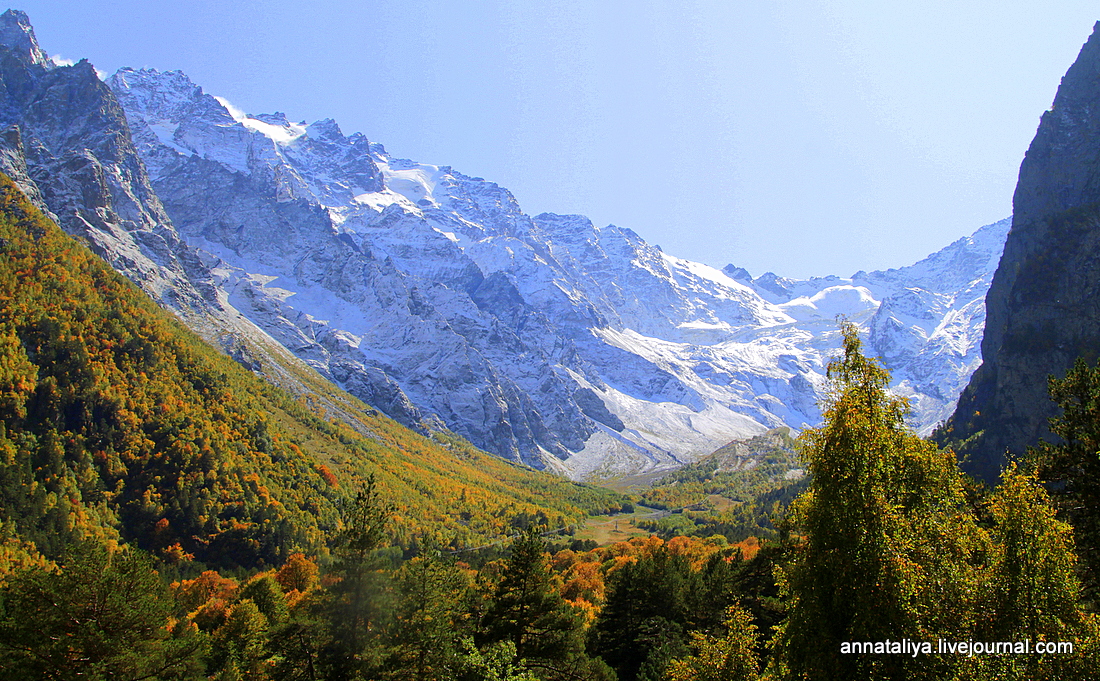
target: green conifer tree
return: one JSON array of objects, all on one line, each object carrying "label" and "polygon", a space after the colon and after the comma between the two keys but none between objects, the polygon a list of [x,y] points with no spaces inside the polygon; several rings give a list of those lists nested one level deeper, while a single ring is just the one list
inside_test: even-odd
[{"label": "green conifer tree", "polygon": [[148,558],[134,549],[110,550],[107,546],[88,540],[73,544],[61,559],[59,571],[33,567],[16,572],[0,593],[0,665],[4,678],[14,681],[49,679],[92,679],[199,678],[199,654],[204,646],[203,636],[185,623],[169,628],[172,603],[165,586]]},{"label": "green conifer tree", "polygon": [[508,641],[514,645],[516,654],[530,668],[539,670],[540,676],[554,678],[558,672],[575,664],[583,655],[582,616],[564,600],[558,589],[546,555],[546,544],[534,526],[514,541],[506,564],[483,620],[481,643]]},{"label": "green conifer tree", "polygon": [[330,587],[326,606],[332,638],[326,654],[331,678],[351,679],[366,675],[380,662],[381,646],[380,634],[389,609],[385,601],[385,578],[375,551],[387,542],[386,527],[394,511],[393,505],[383,499],[372,473],[367,479],[363,487],[344,507],[343,518],[344,527],[337,538],[333,552],[335,559],[332,574],[338,580]]},{"label": "green conifer tree", "polygon": [[436,551],[425,556],[412,559],[400,568],[395,575],[397,599],[393,621],[389,635],[391,643],[386,667],[386,678],[413,681],[446,681],[453,678],[463,626],[462,598],[469,582],[465,575],[452,565],[447,564]]},{"label": "green conifer tree", "polygon": [[609,581],[607,599],[590,635],[591,654],[600,657],[614,669],[622,681],[632,681],[662,673],[668,660],[687,653],[684,630],[693,627],[693,595],[699,591],[699,574],[692,571],[686,557],[671,553],[665,545],[651,553],[640,556],[636,562],[625,564],[614,573]]}]

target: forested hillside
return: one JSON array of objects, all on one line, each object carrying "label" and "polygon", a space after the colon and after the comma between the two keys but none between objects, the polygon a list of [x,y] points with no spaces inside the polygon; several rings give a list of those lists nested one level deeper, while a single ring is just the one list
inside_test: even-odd
[{"label": "forested hillside", "polygon": [[[526,518],[530,525],[506,550],[440,551],[422,544],[411,551],[397,550],[404,520],[400,488],[383,489],[369,475],[354,496],[333,507],[338,518],[324,555],[293,553],[263,569],[206,570],[163,581],[177,557],[162,551],[159,560],[88,534],[64,548],[53,563],[34,555],[34,547],[9,540],[0,596],[0,663],[15,679],[371,679],[497,681],[702,681],[712,679],[968,679],[1091,679],[1100,663],[1100,621],[1084,591],[1077,553],[1095,555],[1094,518],[1071,516],[1078,528],[1060,520],[1032,466],[1010,469],[991,494],[967,483],[949,450],[939,450],[904,426],[905,400],[887,394],[888,374],[863,354],[855,327],[845,326],[845,355],[829,366],[832,387],[822,428],[808,430],[797,443],[810,480],[782,524],[781,540],[731,544],[723,537],[638,538],[604,547],[551,545],[544,537],[550,517]],[[29,394],[29,361],[8,373],[26,419],[38,408]],[[1094,498],[1072,471],[1061,471],[1074,504]],[[1076,449],[1052,448],[1038,460],[1044,470],[1082,454]],[[1059,397],[1080,393],[1076,379],[1061,386]],[[1086,393],[1100,380],[1084,366]],[[1079,429],[1090,417],[1075,413],[1070,428]]]},{"label": "forested hillside", "polygon": [[[72,232],[96,245],[129,280],[43,216],[8,178],[0,175],[0,675],[5,679],[239,681],[583,681],[1086,680],[1100,669],[1100,368],[1094,361],[1095,282],[1052,288],[1052,274],[1093,275],[1098,252],[1095,94],[1100,93],[1100,43],[1095,35],[1065,82],[1021,174],[1023,204],[990,300],[995,351],[940,437],[955,438],[973,479],[960,470],[955,451],[920,437],[906,422],[914,405],[894,392],[883,360],[865,356],[857,318],[828,328],[843,350],[822,371],[798,360],[774,376],[778,386],[797,384],[822,421],[794,439],[782,428],[732,444],[669,473],[637,498],[574,483],[488,455],[422,415],[410,421],[430,436],[407,430],[298,361],[272,361],[291,346],[267,345],[285,312],[252,327],[214,284],[214,273],[179,237],[153,191],[121,107],[87,63],[58,67],[38,48],[24,14],[7,12],[9,48],[0,48],[0,90],[14,96],[0,154],[28,192],[40,183],[58,220],[88,223]],[[375,256],[370,248],[422,232],[446,254],[460,251],[458,234],[421,227],[437,200],[510,197],[477,179],[451,175],[460,191],[381,212],[359,204],[375,243],[332,231],[322,211],[295,243],[257,222],[245,231],[298,258],[297,248],[324,234],[332,255],[354,252],[388,270],[393,316],[352,314],[396,342],[439,311],[469,311],[431,322],[463,328],[464,346],[421,335],[419,350],[491,348],[493,362],[469,364],[490,374],[507,363],[524,380],[484,381],[463,362],[415,365],[461,368],[438,404],[491,405],[481,422],[496,441],[552,466],[572,458],[542,420],[634,452],[654,410],[620,409],[629,393],[592,380],[582,392],[542,371],[558,356],[586,370],[583,349],[562,340],[528,304],[500,307],[522,293],[510,278],[463,266],[452,281],[472,282],[469,305],[447,307],[447,287],[406,286],[394,262],[422,260],[423,252]],[[824,329],[827,295],[765,305],[738,288],[609,227],[622,258],[578,257],[598,230],[567,217],[542,215],[527,224],[537,237],[515,262],[533,262],[553,230],[562,234],[555,262],[588,274],[612,262],[625,266],[607,275],[643,320],[662,291],[733,291],[762,320],[761,343],[799,314]],[[575,319],[589,350],[633,381],[632,326],[597,338],[594,306]],[[371,194],[436,168],[394,159],[359,137]],[[644,512],[595,520],[653,534],[601,545],[571,535],[591,515],[630,510],[644,503]],[[273,300],[306,290],[270,289],[242,268],[236,294],[251,313],[276,311]],[[706,415],[707,401],[671,402],[681,378],[664,370],[633,405],[660,404]],[[217,352],[131,282],[157,294],[187,283],[172,309],[207,328],[228,353]],[[898,338],[886,316],[919,311],[902,297],[876,308],[869,338]],[[242,185],[219,169],[223,193],[199,192],[217,213]],[[676,316],[677,343],[722,328]],[[1029,450],[1035,417],[1050,412],[1050,440]],[[354,278],[346,259],[323,257],[318,272]],[[200,170],[215,163],[193,150],[164,158]],[[1055,268],[1044,235],[1072,248],[1074,257]],[[335,330],[328,340],[370,349],[376,341]],[[993,251],[960,243],[955,253],[989,264]],[[661,279],[628,277],[643,252]],[[704,426],[725,433],[734,412],[718,410]],[[99,115],[109,120],[94,137],[73,131]],[[531,284],[577,312],[567,290]],[[285,337],[318,339],[317,317]],[[350,140],[328,123],[312,129],[320,138]],[[538,373],[511,363],[527,346]],[[172,187],[188,194],[203,186],[178,175]],[[290,214],[308,207],[261,196]],[[565,396],[531,407],[536,390]],[[259,367],[293,394],[252,374]],[[192,103],[215,101],[188,85]],[[145,152],[161,153],[149,127]],[[501,214],[526,220],[507,200]],[[1053,151],[1081,158],[1077,165],[1057,160]],[[946,269],[918,267],[933,281]],[[1019,456],[1002,466],[1006,444]],[[715,344],[713,369],[727,359]],[[932,354],[919,364],[936,375]],[[482,264],[497,259],[485,243]],[[1035,307],[1021,318],[1019,300]]]},{"label": "forested hillside", "polygon": [[425,439],[360,405],[359,414],[343,414],[352,424],[321,418],[320,400],[292,399],[204,344],[120,276],[38,213],[6,178],[0,181],[0,514],[7,536],[27,540],[47,556],[55,557],[74,539],[88,535],[131,543],[168,560],[248,567],[278,564],[293,552],[325,553],[330,537],[341,528],[337,507],[371,473],[397,509],[393,527],[399,546],[424,541],[455,547],[483,543],[533,519],[551,528],[574,523],[590,509],[602,510],[619,502],[613,493],[577,485],[486,456],[458,438]]}]

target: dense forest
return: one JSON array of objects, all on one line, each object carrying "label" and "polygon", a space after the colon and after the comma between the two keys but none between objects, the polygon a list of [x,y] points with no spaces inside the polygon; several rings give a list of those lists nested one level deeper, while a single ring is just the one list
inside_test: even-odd
[{"label": "dense forest", "polygon": [[573,524],[591,511],[615,509],[622,498],[608,491],[571,483],[489,457],[445,432],[430,439],[416,435],[360,404],[358,421],[327,420],[310,395],[294,398],[266,383],[198,339],[125,280],[35,211],[9,182],[0,187],[0,517],[8,531],[53,558],[73,540],[87,535],[134,544],[162,559],[226,566],[257,567],[281,563],[293,552],[323,553],[332,534],[340,529],[339,504],[371,473],[401,511],[392,523],[398,547],[424,540],[452,548],[478,545],[534,520],[552,528]]},{"label": "dense forest", "polygon": [[987,489],[960,474],[954,454],[916,436],[905,424],[906,402],[887,393],[888,376],[875,360],[864,357],[855,327],[844,324],[844,354],[830,365],[823,425],[758,453],[759,466],[725,469],[717,456],[672,474],[644,496],[647,503],[682,510],[702,498],[742,495],[730,509],[703,507],[651,527],[655,535],[602,546],[569,537],[587,515],[622,510],[637,501],[490,458],[448,432],[421,438],[361,405],[357,415],[333,419],[314,398],[285,394],[207,346],[41,215],[4,179],[0,184],[0,666],[11,679],[377,679],[701,681],[715,679],[1088,679],[1100,668],[1100,515],[1100,369],[1083,364],[1049,386],[1063,413],[1051,424],[1061,441],[1045,444],[1006,468],[996,489]]}]

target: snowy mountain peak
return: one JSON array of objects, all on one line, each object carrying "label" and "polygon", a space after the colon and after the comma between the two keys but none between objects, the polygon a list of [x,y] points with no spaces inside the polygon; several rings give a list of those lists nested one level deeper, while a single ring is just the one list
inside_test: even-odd
[{"label": "snowy mountain peak", "polygon": [[284,201],[305,200],[328,206],[348,206],[357,194],[381,190],[382,178],[372,158],[367,139],[361,135],[345,138],[334,120],[325,119],[308,126],[290,121],[284,113],[248,114],[224,99],[206,94],[180,72],[161,72],[150,69],[122,69],[107,81],[126,110],[135,137],[154,176],[175,170],[183,159],[192,157],[211,161],[227,171],[273,183],[272,189]]},{"label": "snowy mountain peak", "polygon": [[232,125],[235,121],[229,110],[215,98],[206,94],[180,70],[163,72],[152,69],[140,69],[122,68],[108,79],[107,83],[117,96],[124,96],[132,106],[141,106],[145,116],[158,121],[177,121],[186,117],[199,117],[219,119],[222,125]]},{"label": "snowy mountain peak", "polygon": [[306,133],[313,139],[335,141],[344,141],[344,136],[338,124],[332,118],[326,118],[315,122],[306,128]]},{"label": "snowy mountain peak", "polygon": [[673,467],[736,439],[784,425],[797,429],[817,423],[826,365],[839,347],[838,313],[859,324],[895,376],[894,389],[914,404],[914,426],[926,430],[948,411],[977,362],[984,312],[982,300],[1004,231],[991,226],[910,267],[839,278],[788,279],[767,273],[755,279],[732,265],[722,271],[664,253],[628,228],[595,225],[584,215],[525,214],[508,189],[443,166],[396,158],[358,132],[347,137],[334,120],[295,124],[282,114],[249,114],[206,94],[180,73],[122,70],[111,81],[158,194],[183,237],[210,263],[226,302],[332,381],[411,426],[440,422],[490,451],[585,479]]}]

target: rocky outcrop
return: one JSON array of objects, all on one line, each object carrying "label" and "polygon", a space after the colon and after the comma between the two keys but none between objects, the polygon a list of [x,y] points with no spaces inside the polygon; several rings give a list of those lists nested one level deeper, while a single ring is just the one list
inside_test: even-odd
[{"label": "rocky outcrop", "polygon": [[181,313],[202,317],[217,307],[217,296],[206,270],[180,239],[151,186],[142,161],[132,143],[126,117],[116,98],[87,61],[64,67],[53,64],[39,46],[26,14],[10,9],[0,16],[0,128],[6,130],[0,139],[0,165],[40,207],[46,208],[64,230],[83,239],[103,258],[130,277],[159,302]]},{"label": "rocky outcrop", "polygon": [[1046,391],[1049,376],[1061,377],[1079,356],[1093,363],[1100,352],[1100,22],[1059,86],[1052,108],[1043,115],[1035,137],[1022,163],[1014,199],[1014,219],[1001,260],[986,298],[987,317],[982,349],[984,360],[960,398],[955,414],[937,437],[956,444],[965,469],[989,481],[996,479],[1008,453],[1018,454],[1047,434],[1047,420],[1057,410]]}]

